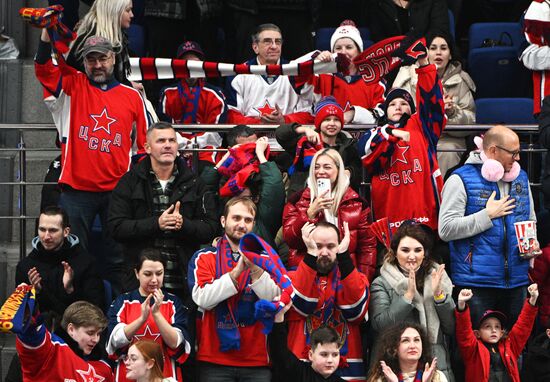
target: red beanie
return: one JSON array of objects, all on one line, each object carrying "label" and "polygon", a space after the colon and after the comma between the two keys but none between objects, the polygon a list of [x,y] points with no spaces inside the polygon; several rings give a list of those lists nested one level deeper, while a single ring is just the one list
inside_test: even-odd
[{"label": "red beanie", "polygon": [[341,106],[337,103],[336,99],[332,96],[326,96],[321,99],[315,106],[315,118],[314,123],[317,130],[319,129],[321,124],[324,119],[330,116],[336,116],[340,121],[343,127],[344,123],[344,112]]}]

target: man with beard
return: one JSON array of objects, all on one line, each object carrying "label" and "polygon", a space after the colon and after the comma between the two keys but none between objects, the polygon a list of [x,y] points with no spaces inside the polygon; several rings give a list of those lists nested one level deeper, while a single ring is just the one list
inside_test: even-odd
[{"label": "man with beard", "polygon": [[[85,73],[79,72],[67,65],[61,56],[57,58],[58,66],[52,62],[50,40],[44,28],[35,61],[35,72],[44,89],[44,101],[52,114],[60,138],[62,155],[61,161],[62,169],[59,181],[62,191],[59,204],[68,212],[72,231],[79,239],[82,246],[87,250],[89,232],[95,217],[99,214],[103,228],[106,225],[110,194],[120,178],[129,168],[131,156],[136,149],[143,153],[147,127],[146,114],[143,101],[137,90],[119,83],[113,76],[115,57],[114,49],[110,41],[100,36],[91,36],[86,39],[82,51]],[[120,257],[113,253],[104,257],[110,267],[111,282],[117,282],[115,266],[123,261]],[[115,248],[117,244],[104,234],[104,243],[106,248]]]},{"label": "man with beard", "polygon": [[186,165],[184,160],[177,156],[178,147],[176,133],[171,124],[164,122],[159,122],[152,125],[147,134],[147,141],[145,145],[147,156],[122,177],[113,191],[109,214],[109,228],[113,237],[125,246],[125,272],[122,283],[125,291],[136,289],[138,285],[134,272],[141,249],[147,247],[158,248],[166,262],[164,281],[164,286],[170,293],[174,293],[188,306],[192,305],[186,279],[188,262],[201,244],[210,243],[215,236],[218,229],[216,201],[212,192],[207,192],[204,183]]},{"label": "man with beard", "polygon": [[40,213],[38,225],[38,236],[34,238],[32,242],[33,250],[17,264],[15,281],[17,285],[25,283],[34,285],[37,292],[36,300],[39,304],[42,314],[57,320],[61,318],[66,308],[72,303],[79,300],[85,300],[103,309],[104,302],[103,283],[96,269],[95,260],[80,246],[78,237],[70,232],[69,221],[68,217],[64,210],[56,206],[48,206]]},{"label": "man with beard", "polygon": [[338,227],[323,221],[316,224],[306,223],[302,228],[302,238],[307,248],[307,254],[299,265],[297,270],[289,273],[294,288],[293,307],[287,314],[288,328],[288,346],[295,356],[303,360],[307,360],[310,347],[311,333],[322,325],[336,329],[342,341],[341,356],[343,363],[348,364],[337,371],[342,378],[353,381],[364,380],[365,372],[363,361],[360,327],[368,308],[369,291],[367,277],[355,268],[348,251],[350,236],[347,222],[343,222],[345,233],[344,239],[340,240]]},{"label": "man with beard", "polygon": [[199,369],[200,381],[248,381],[271,382],[271,374],[266,345],[266,335],[262,333],[263,326],[254,317],[254,304],[259,299],[272,300],[282,292],[267,272],[249,261],[238,249],[240,240],[246,233],[251,232],[255,222],[256,206],[249,197],[234,197],[227,202],[221,221],[225,233],[214,247],[206,248],[197,252],[189,263],[188,279],[193,299],[199,308],[199,316],[197,320],[197,336]]}]

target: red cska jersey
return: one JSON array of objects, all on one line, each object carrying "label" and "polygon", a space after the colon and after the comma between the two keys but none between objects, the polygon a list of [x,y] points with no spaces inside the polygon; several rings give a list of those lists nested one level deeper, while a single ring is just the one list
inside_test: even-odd
[{"label": "red cska jersey", "polygon": [[49,59],[45,64],[34,63],[37,77],[45,89],[45,103],[51,112],[61,140],[62,158],[62,170],[59,183],[68,185],[77,190],[95,192],[112,191],[118,181],[129,169],[132,153],[139,152],[144,153],[147,127],[146,112],[143,101],[137,90],[114,81],[104,85],[93,83],[84,73],[73,70],[62,70]]},{"label": "red cska jersey", "polygon": [[394,232],[404,220],[413,219],[428,226],[437,231],[437,226],[440,198],[443,182],[436,155],[437,142],[447,122],[444,110],[443,93],[441,83],[438,79],[435,65],[431,64],[417,69],[418,77],[417,91],[416,93],[418,109],[408,120],[404,127],[388,126],[391,128],[402,129],[410,133],[410,142],[405,142],[387,133],[386,126],[379,127],[366,132],[358,144],[358,149],[363,155],[363,164],[372,175],[372,206],[376,220],[388,216],[390,227]]},{"label": "red cska jersey", "polygon": [[[369,301],[369,284],[366,276],[355,269],[341,281],[337,267],[327,275],[322,276],[304,260],[298,266],[297,270],[289,273],[294,288],[293,307],[287,314],[285,319],[288,323],[288,347],[298,359],[307,360],[307,353],[309,349],[309,336],[312,330],[324,325],[328,325],[337,331],[344,343],[340,351],[342,355],[338,372],[341,377],[349,381],[366,381],[360,330],[360,324],[366,315]],[[338,273],[337,279],[333,277]]]},{"label": "red cska jersey", "polygon": [[110,367],[106,362],[100,361],[92,361],[88,362],[76,355],[71,349],[63,340],[49,332],[43,324],[37,328],[31,328],[23,334],[18,335],[16,343],[16,347],[20,358],[23,378],[23,382],[50,381],[79,382],[110,382],[114,381],[112,372]]},{"label": "red cska jersey", "polygon": [[165,344],[155,321],[150,313],[145,323],[139,328],[130,342],[125,336],[123,332],[125,326],[141,316],[141,304],[145,301],[146,297],[141,296],[138,290],[120,295],[112,304],[108,313],[109,322],[108,331],[109,339],[107,345],[107,350],[110,358],[118,359],[115,374],[116,382],[126,382],[126,366],[120,357],[124,355],[132,344],[144,338],[159,343],[163,352],[164,364],[163,372],[165,377],[174,377],[181,381],[181,371],[176,362],[180,364],[186,361],[191,349],[187,332],[187,322],[186,309],[178,297],[172,294],[165,292],[163,301],[160,307],[160,311],[167,322],[181,334],[183,341],[176,349],[171,349]]}]

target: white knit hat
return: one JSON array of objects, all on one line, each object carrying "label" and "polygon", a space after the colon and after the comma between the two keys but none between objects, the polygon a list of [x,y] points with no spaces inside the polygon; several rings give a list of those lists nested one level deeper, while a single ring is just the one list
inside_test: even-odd
[{"label": "white knit hat", "polygon": [[359,51],[362,52],[363,50],[363,42],[360,33],[355,24],[352,20],[344,20],[331,36],[330,47],[331,51],[334,51],[334,46],[337,40],[343,38],[349,38],[355,42],[359,48]]}]

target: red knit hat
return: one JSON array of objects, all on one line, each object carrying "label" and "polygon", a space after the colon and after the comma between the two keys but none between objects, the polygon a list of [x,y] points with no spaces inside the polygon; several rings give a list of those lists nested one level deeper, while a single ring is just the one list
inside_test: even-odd
[{"label": "red knit hat", "polygon": [[323,120],[330,116],[336,116],[340,121],[343,127],[344,123],[344,112],[341,106],[337,103],[336,99],[332,96],[326,96],[321,99],[315,106],[315,118],[314,123],[317,130],[319,129],[321,124]]}]

